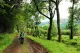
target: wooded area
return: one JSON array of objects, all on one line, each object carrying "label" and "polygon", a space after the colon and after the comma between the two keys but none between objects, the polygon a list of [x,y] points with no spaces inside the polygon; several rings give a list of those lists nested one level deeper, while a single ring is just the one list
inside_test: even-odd
[{"label": "wooded area", "polygon": [[[78,37],[77,40],[80,36],[80,8],[79,4],[80,6],[80,1],[78,0],[66,0],[67,3],[67,1],[71,2],[72,6],[71,4],[71,7],[68,8],[68,12],[69,14],[68,19],[66,24],[63,25],[65,25],[63,29],[63,27],[60,26],[62,26],[61,23],[60,11],[59,7],[60,9],[60,3],[64,0],[28,0],[30,1],[26,0],[0,0],[0,34],[3,34],[8,33],[8,34],[12,33],[16,33],[20,34],[18,33],[23,32],[28,35],[25,36],[32,36],[37,38],[49,40],[51,41],[57,37],[57,42],[62,43],[60,42],[65,42],[65,40],[63,40],[64,35],[65,37],[69,36],[68,39],[70,40],[74,40],[76,35]],[[48,23],[50,24],[46,24],[40,25],[42,22],[40,21],[44,20],[47,19],[50,21]],[[54,16],[56,16],[57,20],[55,23],[54,19]],[[75,42],[73,43],[71,44],[78,44]],[[64,10],[64,7],[63,8]],[[64,13],[65,15],[65,12]],[[80,46],[79,47],[80,49]]]}]

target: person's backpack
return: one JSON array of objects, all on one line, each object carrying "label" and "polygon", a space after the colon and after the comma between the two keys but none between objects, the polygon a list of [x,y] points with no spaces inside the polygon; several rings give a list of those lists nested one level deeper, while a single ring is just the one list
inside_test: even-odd
[{"label": "person's backpack", "polygon": [[19,37],[24,38],[24,34],[23,33],[19,35],[21,36]]}]

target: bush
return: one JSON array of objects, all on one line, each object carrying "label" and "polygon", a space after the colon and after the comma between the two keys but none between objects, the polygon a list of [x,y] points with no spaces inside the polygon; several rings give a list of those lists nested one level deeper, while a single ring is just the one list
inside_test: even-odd
[{"label": "bush", "polygon": [[61,33],[63,35],[70,35],[70,30],[62,30]]}]

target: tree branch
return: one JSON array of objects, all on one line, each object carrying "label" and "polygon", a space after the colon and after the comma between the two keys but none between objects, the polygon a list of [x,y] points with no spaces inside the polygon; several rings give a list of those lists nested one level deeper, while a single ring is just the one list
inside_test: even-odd
[{"label": "tree branch", "polygon": [[56,4],[56,1],[52,0],[51,1]]},{"label": "tree branch", "polygon": [[8,11],[10,12],[14,7],[15,6],[19,4],[14,4],[10,7],[12,8]]},{"label": "tree branch", "polygon": [[37,10],[38,10],[38,12],[47,18],[50,19],[49,17],[40,11],[38,7],[36,2],[34,1],[36,0],[33,0]]}]

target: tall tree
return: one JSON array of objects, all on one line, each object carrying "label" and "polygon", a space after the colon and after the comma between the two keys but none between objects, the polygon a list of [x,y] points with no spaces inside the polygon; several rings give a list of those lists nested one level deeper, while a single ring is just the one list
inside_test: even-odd
[{"label": "tall tree", "polygon": [[[33,0],[35,5],[38,12],[47,18],[49,19],[50,23],[48,30],[47,38],[49,40],[51,39],[52,22],[53,22],[53,18],[55,13],[55,7],[54,7],[55,6],[54,3],[53,4],[51,0]],[[49,16],[46,15],[46,14],[43,13],[41,10],[46,9],[49,14]],[[42,9],[40,9],[40,7],[39,4],[42,4],[43,5],[43,8]],[[48,3],[46,4],[46,3]],[[48,5],[47,5],[48,4]],[[54,10],[53,10],[54,9]],[[54,12],[53,12],[54,11]]]},{"label": "tall tree", "polygon": [[61,40],[61,36],[60,25],[60,19],[59,8],[59,0],[56,0],[56,7],[57,17],[57,21],[58,33],[59,37],[58,38],[59,43]]},{"label": "tall tree", "polygon": [[60,18],[59,7],[59,3],[63,0],[52,0],[53,4],[54,2],[56,6],[57,18],[57,23],[58,33],[59,37],[58,35],[58,40],[60,43],[61,39],[61,35],[60,24]]},{"label": "tall tree", "polygon": [[70,28],[71,34],[70,35],[70,39],[73,39],[73,29],[74,17],[74,5],[80,0],[70,0],[72,3],[72,9],[71,7],[72,11],[71,9],[71,15],[70,20],[71,18],[70,22],[71,22]]},{"label": "tall tree", "polygon": [[[4,2],[3,3],[0,3],[0,32],[13,32],[15,26],[15,23],[16,21],[15,21],[16,18],[15,19],[16,11],[18,6],[17,5],[14,5],[15,3],[18,4],[18,2],[17,3],[12,0],[3,0]],[[19,1],[19,0],[18,0]]]}]

